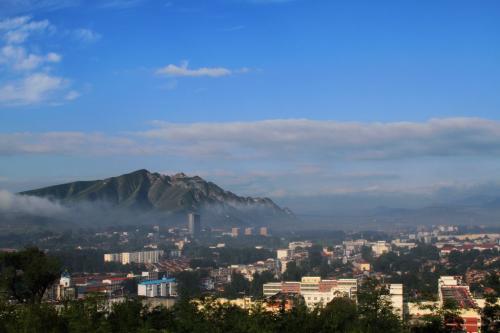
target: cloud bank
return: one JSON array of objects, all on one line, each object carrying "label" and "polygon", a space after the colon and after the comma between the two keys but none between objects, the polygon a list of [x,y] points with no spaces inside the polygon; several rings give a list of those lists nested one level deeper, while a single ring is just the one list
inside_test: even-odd
[{"label": "cloud bank", "polygon": [[149,130],[114,134],[75,132],[11,133],[0,134],[0,155],[24,154],[105,154],[150,155],[166,153],[191,157],[200,156],[218,158],[250,159],[264,156],[273,159],[309,157],[348,159],[357,160],[402,159],[432,156],[440,157],[457,156],[500,156],[500,122],[492,120],[476,118],[447,118],[443,119],[432,119],[426,122],[365,123],[352,122],[318,121],[304,119],[270,120],[249,122],[205,123],[193,123],[189,124],[154,121]]},{"label": "cloud bank", "polygon": [[[500,121],[476,118],[445,118],[418,122],[363,123],[357,122],[321,121],[302,119],[283,119],[243,122],[207,123],[174,123],[154,121],[147,130],[112,133],[90,132],[17,132],[0,134],[0,157],[13,158],[20,155],[43,159],[76,158],[94,164],[126,158],[129,168],[119,170],[123,172],[146,167],[155,170],[183,171],[204,176],[234,191],[247,195],[282,197],[293,195],[309,196],[359,192],[367,193],[409,191],[421,193],[432,191],[441,186],[482,183],[497,179],[500,165]],[[114,175],[106,170],[101,170],[103,176]]]},{"label": "cloud bank", "polygon": [[17,213],[40,216],[47,217],[52,217],[64,215],[67,213],[67,209],[58,203],[42,198],[30,196],[19,195],[13,194],[7,191],[0,190],[0,213]]}]

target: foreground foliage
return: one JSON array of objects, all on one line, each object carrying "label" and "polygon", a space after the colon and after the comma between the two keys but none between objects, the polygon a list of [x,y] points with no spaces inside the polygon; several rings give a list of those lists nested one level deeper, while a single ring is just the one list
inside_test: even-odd
[{"label": "foreground foliage", "polygon": [[[410,329],[394,312],[388,298],[388,290],[374,279],[369,279],[361,285],[358,292],[357,303],[347,298],[337,298],[322,308],[308,309],[300,298],[295,300],[295,306],[289,311],[284,311],[284,304],[276,313],[265,311],[260,303],[251,309],[245,309],[229,304],[221,304],[210,298],[195,302],[191,301],[193,290],[197,285],[198,277],[189,275],[180,287],[183,295],[178,303],[171,309],[160,307],[151,308],[146,306],[138,299],[127,299],[119,303],[111,303],[101,296],[95,295],[82,300],[68,301],[61,304],[50,304],[42,302],[42,294],[59,276],[60,268],[57,262],[40,251],[34,248],[14,253],[5,253],[0,255],[0,333],[28,332],[33,333],[81,333],[85,332],[118,333],[125,332],[138,333],[153,332],[176,333],[215,333],[230,332],[234,333],[281,332],[291,333],[330,332],[352,333],[447,332],[461,332],[462,324],[456,309],[452,306],[436,310],[434,314],[413,323]],[[491,298],[483,311],[484,322],[483,332],[498,332],[499,315],[500,311],[495,299]],[[228,291],[237,294],[242,287],[252,291],[252,286],[238,280]]]},{"label": "foreground foliage", "polygon": [[423,322],[421,326],[407,329],[398,316],[394,315],[388,302],[384,297],[385,291],[374,281],[369,281],[360,292],[358,304],[347,298],[336,298],[325,307],[309,310],[299,298],[295,307],[290,311],[280,310],[276,312],[268,312],[259,304],[248,310],[226,303],[222,304],[210,298],[197,302],[182,299],[171,309],[161,307],[149,308],[137,299],[128,299],[120,303],[110,304],[102,297],[96,296],[77,301],[70,301],[57,305],[38,303],[16,303],[0,302],[0,332],[67,333],[99,332],[106,333],[130,332],[209,333],[237,332],[245,333],[276,332],[299,333],[320,332],[371,333],[428,332],[448,332],[445,315],[434,317],[430,322]]}]

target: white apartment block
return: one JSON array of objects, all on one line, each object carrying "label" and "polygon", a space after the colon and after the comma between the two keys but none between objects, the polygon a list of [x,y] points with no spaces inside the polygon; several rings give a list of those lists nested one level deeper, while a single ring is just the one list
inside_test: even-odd
[{"label": "white apartment block", "polygon": [[177,296],[177,285],[176,280],[172,278],[169,279],[165,277],[159,280],[149,280],[143,281],[138,284],[138,296],[153,297],[173,297]]},{"label": "white apartment block", "polygon": [[162,250],[154,250],[150,251],[128,252],[108,254],[104,254],[104,262],[119,262],[123,265],[133,263],[138,263],[147,264],[158,263],[163,255],[164,251]]}]

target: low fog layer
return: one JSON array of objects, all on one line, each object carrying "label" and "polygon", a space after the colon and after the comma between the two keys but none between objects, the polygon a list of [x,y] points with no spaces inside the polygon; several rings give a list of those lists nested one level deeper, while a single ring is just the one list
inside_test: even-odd
[{"label": "low fog layer", "polygon": [[43,198],[31,196],[17,195],[4,190],[0,190],[0,212],[4,213],[25,214],[46,217],[56,217],[67,216],[69,213],[68,209],[59,203]]},{"label": "low fog layer", "polygon": [[[178,225],[186,226],[186,211],[171,212],[154,209],[145,209],[115,206],[103,201],[85,201],[65,203],[40,197],[12,193],[2,189],[0,193],[0,225],[2,222],[13,225],[20,216],[24,223],[27,219],[30,224],[36,225],[42,221],[46,225],[59,226],[63,225],[69,228],[78,227],[103,227],[117,225],[133,225],[156,224],[173,226]],[[274,220],[272,216],[267,216],[264,206],[259,208],[252,208],[246,205],[231,202],[230,204],[205,204],[197,211],[201,214],[204,225],[216,226],[228,226],[265,225],[284,222],[282,218]]]}]

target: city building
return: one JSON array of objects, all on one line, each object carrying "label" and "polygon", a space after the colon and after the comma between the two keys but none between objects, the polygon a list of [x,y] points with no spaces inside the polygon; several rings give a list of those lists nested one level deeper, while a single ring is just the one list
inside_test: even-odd
[{"label": "city building", "polygon": [[188,213],[188,231],[190,235],[194,238],[198,237],[201,233],[201,219],[199,214],[192,213]]},{"label": "city building", "polygon": [[275,282],[267,283],[263,285],[263,292],[264,296],[269,297],[281,293],[291,293],[301,295],[304,299],[307,307],[324,306],[336,297],[347,297],[355,300],[356,298],[358,286],[356,279],[323,280],[319,277],[303,277],[300,282],[291,281]]},{"label": "city building", "polygon": [[240,228],[234,227],[231,230],[231,236],[234,237],[238,237],[240,234]]},{"label": "city building", "polygon": [[163,277],[162,279],[156,280],[148,280],[142,281],[138,283],[138,296],[153,297],[177,297],[177,284],[175,278],[169,278]]},{"label": "city building", "polygon": [[388,243],[384,241],[378,241],[372,245],[371,248],[374,255],[375,256],[380,256],[391,251],[391,245]]},{"label": "city building", "polygon": [[162,250],[155,250],[151,251],[127,252],[120,253],[104,254],[104,262],[119,262],[124,265],[126,264],[135,263],[151,264],[158,263],[163,255],[164,251]]},{"label": "city building", "polygon": [[289,258],[291,254],[291,250],[287,249],[277,249],[276,251],[277,255],[277,259],[280,259],[278,260]]},{"label": "city building", "polygon": [[61,274],[60,280],[59,278],[59,283],[56,287],[55,294],[55,299],[59,301],[63,300],[76,299],[77,295],[76,290],[72,282],[71,275],[66,271]]},{"label": "city building", "polygon": [[370,272],[371,270],[371,265],[368,261],[361,259],[359,259],[353,263],[354,267],[355,267],[362,272]]},{"label": "city building", "polygon": [[451,301],[458,306],[460,317],[464,320],[463,327],[467,333],[473,333],[480,332],[481,324],[481,316],[478,304],[477,303],[470,292],[469,286],[463,283],[461,277],[453,276],[441,276],[438,282],[438,288],[439,304],[441,307],[446,304],[446,302]]},{"label": "city building", "polygon": [[311,247],[313,246],[312,242],[308,241],[299,241],[295,242],[290,242],[289,245],[289,249],[293,251],[294,251],[299,248],[304,249]]},{"label": "city building", "polygon": [[402,319],[404,315],[403,298],[403,284],[390,284],[388,285],[389,293],[389,298],[394,311],[397,315],[398,314]]},{"label": "city building", "polygon": [[266,227],[261,227],[259,230],[259,234],[262,236],[266,236],[270,235],[268,233],[268,228]]},{"label": "city building", "polygon": [[249,227],[247,227],[246,229],[245,227],[244,234],[244,235],[249,236],[251,236],[253,233],[253,228]]}]

